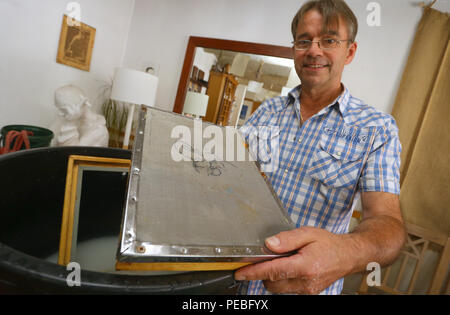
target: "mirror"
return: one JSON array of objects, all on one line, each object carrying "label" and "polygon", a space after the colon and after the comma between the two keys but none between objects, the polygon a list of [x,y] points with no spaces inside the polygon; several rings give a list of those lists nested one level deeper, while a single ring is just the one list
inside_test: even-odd
[{"label": "mirror", "polygon": [[[292,55],[292,48],[288,47],[199,37],[190,37],[183,66],[173,111],[188,116],[201,116],[204,120],[218,125],[239,127],[256,109],[261,103],[265,99],[280,95],[287,95],[288,91],[300,83],[295,71]],[[195,104],[190,104],[191,100],[195,100]]]}]

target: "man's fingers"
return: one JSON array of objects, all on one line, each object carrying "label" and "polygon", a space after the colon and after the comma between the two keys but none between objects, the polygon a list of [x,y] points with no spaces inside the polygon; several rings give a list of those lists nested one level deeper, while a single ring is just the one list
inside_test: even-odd
[{"label": "man's fingers", "polygon": [[318,234],[324,232],[318,229],[307,227],[303,227],[301,228],[289,231],[285,231],[273,236],[266,239],[265,243],[268,248],[276,253],[285,253],[299,249],[304,246],[317,240],[319,236]]},{"label": "man's fingers", "polygon": [[296,281],[292,279],[285,279],[287,280],[272,281],[268,280],[264,280],[263,282],[264,286],[269,292],[277,294],[282,293],[288,294],[291,293],[295,293],[296,289],[295,287],[298,286],[297,281]]},{"label": "man's fingers", "polygon": [[299,278],[297,279],[289,279],[277,281],[273,281],[267,280],[263,281],[265,287],[269,292],[277,294],[278,293],[293,294],[297,294],[314,295],[319,294],[322,290],[311,282],[306,279]]},{"label": "man's fingers", "polygon": [[272,281],[268,280],[264,280],[263,282],[265,287],[269,292],[277,294],[281,293],[288,294],[307,294],[306,291],[306,283],[300,279],[285,279],[287,280]]},{"label": "man's fingers", "polygon": [[235,272],[235,280],[266,280],[275,281],[296,278],[299,274],[298,267],[300,262],[299,261],[300,257],[285,257],[244,267]]}]

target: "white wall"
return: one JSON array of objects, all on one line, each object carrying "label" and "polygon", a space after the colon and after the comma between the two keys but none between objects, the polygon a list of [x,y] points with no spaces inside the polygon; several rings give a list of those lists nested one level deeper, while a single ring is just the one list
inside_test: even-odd
[{"label": "white wall", "polygon": [[102,85],[111,80],[115,67],[121,65],[124,54],[129,27],[134,5],[134,0],[80,0],[76,1],[81,5],[81,21],[97,29],[91,64],[90,72],[79,70],[56,62],[56,58],[63,16],[71,11],[66,11],[67,4],[72,1],[58,0],[0,0],[0,10],[1,14],[0,27],[0,127],[10,124],[31,124],[49,128],[56,116],[53,99],[54,92],[57,88],[66,84],[76,84],[82,88],[95,106],[98,112],[102,100],[98,97]]},{"label": "white wall", "polygon": [[[90,73],[56,63],[56,57],[62,18],[69,0],[0,0],[0,85],[0,127],[9,124],[30,124],[49,127],[56,116],[53,103],[53,94],[56,88],[71,83],[81,86],[99,111],[101,101],[98,97],[102,86],[112,78],[114,68],[123,64],[143,71],[147,65],[158,65],[160,77],[157,100],[158,107],[172,110],[189,35],[193,35],[290,46],[290,21],[302,1],[294,0],[275,1],[271,0],[78,0],[81,6],[81,21],[97,29]],[[411,0],[378,0],[381,6],[381,27],[369,27],[366,22],[368,0],[348,0],[349,5],[353,8],[361,24],[358,39],[359,46],[356,58],[344,73],[344,81],[354,95],[383,110],[390,112],[416,27],[421,15],[421,9],[413,4],[418,2]],[[450,11],[450,0],[439,0],[434,7],[443,11]]]},{"label": "white wall", "polygon": [[[291,39],[290,28],[291,19],[303,1],[293,0],[274,1],[270,0],[136,0],[135,7],[124,64],[137,69],[144,69],[148,63],[156,63],[160,66],[158,91],[156,106],[172,110],[188,41],[190,35],[290,46]],[[377,0],[381,7],[381,26],[369,27],[366,21],[369,12],[367,8],[368,0],[348,0],[347,2],[357,15],[360,25],[360,31],[357,39],[359,46],[356,58],[344,73],[343,81],[349,88],[353,95],[382,110],[390,112],[418,22],[422,13],[422,9],[415,5],[419,1],[405,0]],[[440,0],[434,7],[446,11],[450,11],[450,0]]]}]

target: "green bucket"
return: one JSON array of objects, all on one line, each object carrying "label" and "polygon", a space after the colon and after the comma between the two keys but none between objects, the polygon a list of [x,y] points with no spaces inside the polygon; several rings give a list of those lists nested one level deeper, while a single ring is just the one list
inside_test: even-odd
[{"label": "green bucket", "polygon": [[[30,148],[46,147],[50,146],[51,141],[54,137],[54,133],[50,130],[45,128],[35,126],[25,125],[9,125],[3,127],[0,132],[1,138],[1,146],[4,146],[6,138],[8,132],[13,130],[20,131],[24,130],[33,132],[33,135],[28,137],[30,142]],[[25,148],[23,144],[22,149]]]}]

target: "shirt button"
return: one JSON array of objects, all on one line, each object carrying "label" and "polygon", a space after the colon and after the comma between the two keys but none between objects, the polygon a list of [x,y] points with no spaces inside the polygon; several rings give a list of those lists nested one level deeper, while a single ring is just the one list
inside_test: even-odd
[{"label": "shirt button", "polygon": [[284,169],[286,170],[283,172],[288,173],[288,169]]},{"label": "shirt button", "polygon": [[337,156],[341,156],[341,152],[339,150],[336,154]]}]

